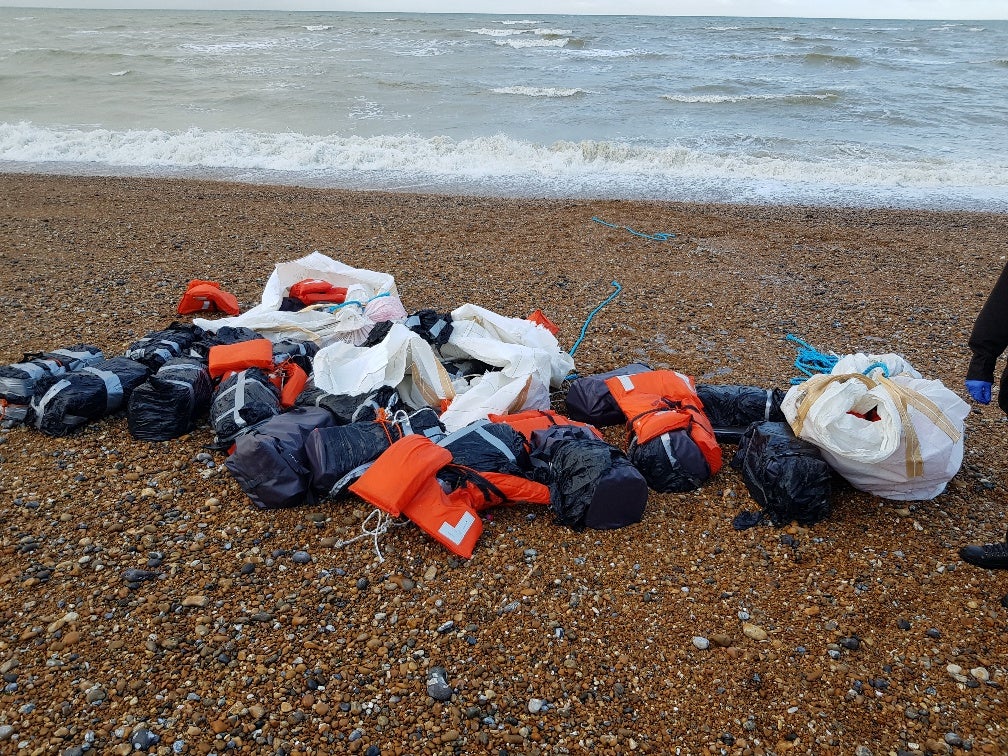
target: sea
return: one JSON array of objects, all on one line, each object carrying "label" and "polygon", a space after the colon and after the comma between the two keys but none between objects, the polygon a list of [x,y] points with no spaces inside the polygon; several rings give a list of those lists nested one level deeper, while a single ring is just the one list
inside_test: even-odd
[{"label": "sea", "polygon": [[519,197],[600,198],[1008,211],[1008,22],[620,16],[0,9],[0,172],[195,177],[255,183]]}]

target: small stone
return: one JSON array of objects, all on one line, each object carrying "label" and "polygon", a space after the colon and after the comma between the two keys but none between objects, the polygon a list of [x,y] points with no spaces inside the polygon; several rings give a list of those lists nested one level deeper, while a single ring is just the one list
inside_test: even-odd
[{"label": "small stone", "polygon": [[963,745],[963,741],[961,737],[956,733],[952,732],[945,733],[944,739],[947,744],[954,747],[958,747]]},{"label": "small stone", "polygon": [[209,601],[208,597],[204,595],[188,595],[182,602],[182,607],[193,608],[202,608],[208,605]]},{"label": "small stone", "polygon": [[897,627],[902,630],[910,630],[911,626],[910,622],[905,619],[901,618],[897,620]]},{"label": "small stone", "polygon": [[448,701],[451,697],[454,691],[447,683],[446,674],[446,670],[442,667],[434,667],[429,670],[427,677],[427,691],[430,696],[436,700],[441,701]]},{"label": "small stone", "polygon": [[710,646],[710,642],[707,638],[699,636],[695,636],[692,638],[692,642],[695,647],[700,650],[707,650]]},{"label": "small stone", "polygon": [[935,639],[940,639],[942,636],[940,631],[934,628],[929,628],[926,632],[927,637]]},{"label": "small stone", "polygon": [[454,624],[455,624],[453,620],[448,620],[438,627],[437,630],[438,633],[443,634],[450,632],[454,628]]},{"label": "small stone", "polygon": [[730,635],[724,634],[713,634],[709,636],[709,641],[714,645],[718,647],[725,648],[730,647],[733,643],[733,639]]},{"label": "small stone", "polygon": [[747,622],[743,624],[743,634],[749,638],[758,641],[767,641],[768,635],[764,629],[756,625]]},{"label": "small stone", "polygon": [[380,756],[380,751],[379,747],[375,745],[372,745],[367,748],[365,752],[365,756]]},{"label": "small stone", "polygon": [[14,730],[13,726],[5,724],[0,726],[0,742],[4,742],[12,737]]},{"label": "small stone", "polygon": [[292,561],[298,564],[307,564],[311,563],[312,559],[308,552],[299,550],[294,552],[292,556]]},{"label": "small stone", "polygon": [[858,638],[852,636],[839,639],[839,645],[845,649],[853,651],[856,651],[860,649],[860,642]]},{"label": "small stone", "polygon": [[542,709],[546,702],[544,700],[537,698],[531,698],[528,703],[528,709],[530,713],[535,714],[539,713]]},{"label": "small stone", "polygon": [[858,745],[855,751],[855,756],[873,756],[872,752],[867,746],[863,745]]},{"label": "small stone", "polygon": [[123,572],[123,578],[126,582],[133,583],[138,583],[143,581],[152,580],[157,578],[157,573],[149,570],[135,569],[128,569]]},{"label": "small stone", "polygon": [[369,586],[369,581],[367,577],[360,577],[356,582],[356,586],[357,590],[362,591],[366,590]]},{"label": "small stone", "polygon": [[145,752],[160,741],[160,736],[151,732],[145,727],[141,727],[133,733],[130,741],[134,749]]},{"label": "small stone", "polygon": [[970,670],[970,675],[977,680],[984,682],[988,681],[990,678],[990,674],[988,670],[984,667],[975,667]]},{"label": "small stone", "polygon": [[107,697],[107,692],[99,686],[91,687],[86,693],[85,696],[87,703],[98,703],[105,700]]}]

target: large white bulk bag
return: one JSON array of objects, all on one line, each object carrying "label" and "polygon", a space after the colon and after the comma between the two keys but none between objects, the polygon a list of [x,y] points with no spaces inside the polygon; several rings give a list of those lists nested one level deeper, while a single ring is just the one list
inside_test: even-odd
[{"label": "large white bulk bag", "polygon": [[872,370],[868,376],[861,373],[846,373],[814,376],[789,390],[780,406],[796,435],[818,446],[827,462],[856,488],[886,498],[900,500],[924,500],[938,496],[960,468],[963,456],[963,428],[970,406],[938,380],[925,380],[911,368],[889,378],[880,369]]}]

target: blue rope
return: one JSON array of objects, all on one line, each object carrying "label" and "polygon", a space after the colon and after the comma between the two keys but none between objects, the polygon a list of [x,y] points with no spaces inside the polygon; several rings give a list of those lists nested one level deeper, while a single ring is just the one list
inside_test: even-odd
[{"label": "blue rope", "polygon": [[572,357],[585,337],[588,327],[598,312],[617,296],[618,296],[622,289],[621,285],[616,281],[612,281],[611,284],[616,289],[610,295],[591,311],[584,323],[581,329],[579,336],[569,352]]},{"label": "blue rope", "polygon": [[[829,374],[840,359],[835,354],[824,354],[792,334],[787,334],[785,339],[799,345],[799,350],[794,365],[805,377],[798,376],[791,379],[790,384],[795,385],[800,384],[815,374]],[[889,369],[885,363],[877,361],[869,365],[862,373],[867,376],[875,369],[881,369],[885,377],[890,377]]]},{"label": "blue rope", "polygon": [[785,339],[798,345],[799,349],[794,365],[805,377],[798,376],[791,379],[790,384],[795,385],[802,383],[810,377],[816,374],[829,373],[836,364],[839,358],[835,355],[822,353],[801,339],[791,334],[787,334]]},{"label": "blue rope", "polygon": [[628,226],[622,226],[610,223],[594,215],[591,220],[607,227],[615,229],[624,229],[636,236],[654,241],[667,241],[672,238],[676,238],[676,234],[671,232],[658,232],[653,234],[649,234],[636,231]]}]

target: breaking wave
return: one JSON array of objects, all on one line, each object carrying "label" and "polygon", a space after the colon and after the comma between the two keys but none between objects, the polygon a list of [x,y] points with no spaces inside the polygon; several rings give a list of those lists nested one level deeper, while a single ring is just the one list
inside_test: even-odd
[{"label": "breaking wave", "polygon": [[835,147],[827,154],[800,158],[772,149],[749,153],[675,144],[658,147],[606,141],[557,142],[546,145],[497,136],[455,140],[445,136],[389,135],[373,137],[220,131],[111,130],[98,128],[41,128],[25,122],[0,124],[0,168],[11,170],[44,170],[69,173],[108,173],[131,175],[206,175],[242,181],[376,188],[424,187],[437,191],[467,191],[492,194],[657,198],[751,202],[799,202],[829,204],[904,204],[1008,209],[1008,160],[956,162],[932,158],[915,160]]},{"label": "breaking wave", "polygon": [[671,94],[662,96],[663,100],[687,104],[732,104],[746,102],[768,101],[783,102],[793,104],[820,104],[834,102],[840,98],[839,94],[831,92],[826,93],[776,94],[722,95],[677,95]]},{"label": "breaking wave", "polygon": [[592,94],[589,90],[578,88],[544,88],[524,86],[512,86],[508,87],[500,87],[491,89],[492,92],[499,94],[520,95],[534,97],[570,97],[585,94]]}]

